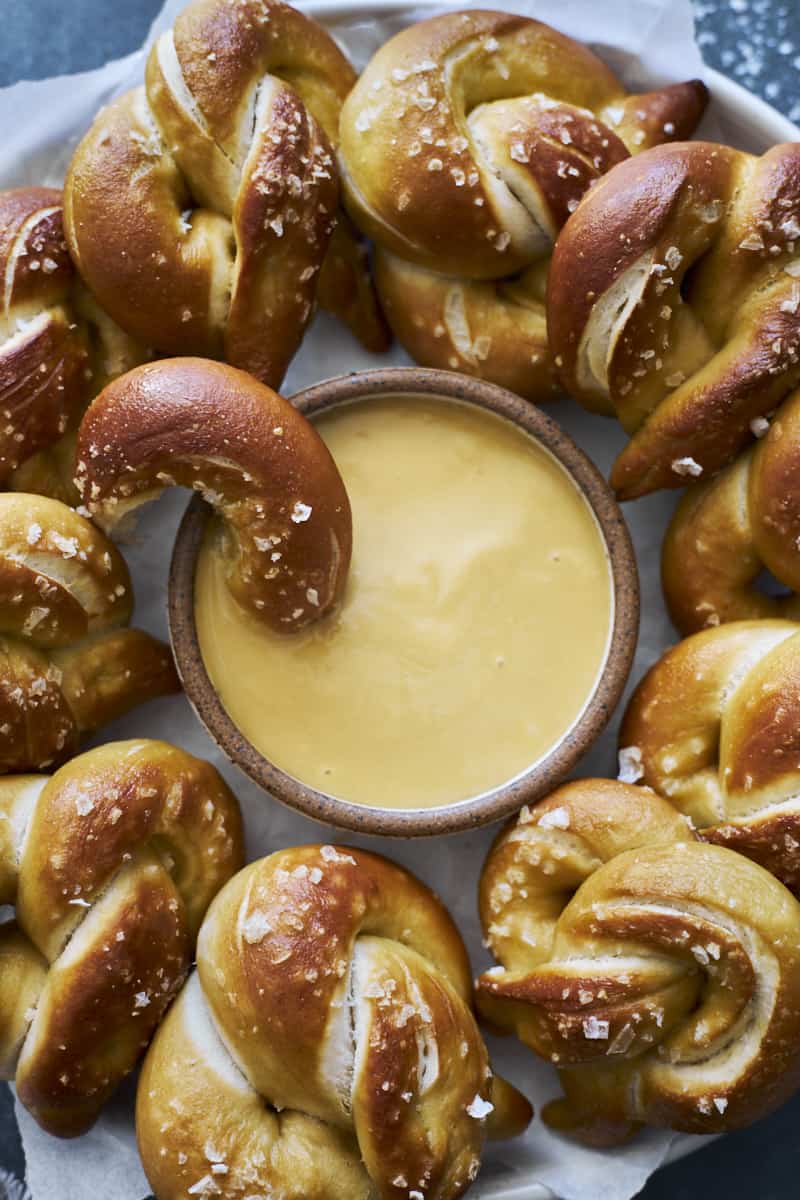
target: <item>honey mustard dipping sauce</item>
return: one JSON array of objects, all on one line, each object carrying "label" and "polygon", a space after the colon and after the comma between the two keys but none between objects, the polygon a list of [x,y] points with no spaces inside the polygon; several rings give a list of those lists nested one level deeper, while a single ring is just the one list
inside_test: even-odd
[{"label": "honey mustard dipping sauce", "polygon": [[322,412],[314,422],[338,465],[352,503],[354,541],[352,566],[342,607],[303,633],[283,636],[271,633],[240,608],[225,583],[223,556],[216,552],[221,527],[211,524],[199,557],[195,585],[196,625],[205,666],[226,710],[247,739],[278,767],[309,786],[344,800],[377,808],[433,808],[471,799],[518,776],[546,754],[576,722],[590,697],[606,659],[613,614],[612,572],[599,524],[575,482],[552,455],[509,421],[455,400],[398,395],[357,401]]}]

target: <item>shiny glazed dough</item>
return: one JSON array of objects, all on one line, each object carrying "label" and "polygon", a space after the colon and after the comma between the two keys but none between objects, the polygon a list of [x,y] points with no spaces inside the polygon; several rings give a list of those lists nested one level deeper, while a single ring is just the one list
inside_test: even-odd
[{"label": "shiny glazed dough", "polygon": [[216,543],[221,531],[212,525],[198,564],[196,615],[201,648],[210,675],[229,714],[249,739],[278,766],[319,790],[371,807],[435,807],[463,800],[508,781],[544,754],[579,716],[605,660],[612,608],[609,562],[597,523],[569,476],[549,454],[505,420],[453,402],[408,396],[361,401],[324,414],[316,423],[344,478],[353,509],[354,556],[342,610],[294,636],[272,635],[241,610],[227,588]]}]

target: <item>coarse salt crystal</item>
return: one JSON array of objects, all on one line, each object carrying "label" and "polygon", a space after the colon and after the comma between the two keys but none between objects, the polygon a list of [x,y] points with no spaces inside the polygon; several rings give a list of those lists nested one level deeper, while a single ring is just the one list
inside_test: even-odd
[{"label": "coarse salt crystal", "polygon": [[187,1189],[187,1194],[191,1196],[199,1196],[220,1195],[220,1189],[216,1181],[211,1174],[207,1174]]},{"label": "coarse salt crystal", "polygon": [[77,556],[79,547],[77,538],[66,538],[54,531],[51,535],[51,539],[54,544],[62,553],[64,557],[69,558]]},{"label": "coarse salt crystal", "polygon": [[637,746],[622,747],[618,753],[618,780],[625,783],[634,784],[644,777],[644,772],[641,749]]},{"label": "coarse salt crystal", "polygon": [[543,828],[547,828],[568,829],[570,825],[570,817],[567,809],[561,806],[544,813],[539,819],[538,825]]},{"label": "coarse salt crystal", "polygon": [[350,855],[340,853],[333,845],[323,845],[320,850],[320,857],[327,862],[357,865],[355,859]]},{"label": "coarse salt crystal", "polygon": [[610,1025],[608,1020],[601,1020],[594,1016],[587,1016],[582,1022],[584,1037],[588,1040],[608,1040]]},{"label": "coarse salt crystal", "polygon": [[674,473],[681,476],[699,477],[703,473],[703,468],[695,459],[690,456],[686,456],[672,461],[671,468]]},{"label": "coarse salt crystal", "polygon": [[272,926],[265,912],[254,910],[241,924],[241,931],[245,941],[249,944],[258,944],[271,931]]},{"label": "coarse salt crystal", "polygon": [[471,1102],[467,1107],[466,1111],[469,1116],[477,1120],[484,1120],[494,1109],[494,1105],[490,1102],[484,1099],[477,1093]]},{"label": "coarse salt crystal", "polygon": [[294,506],[291,515],[291,519],[293,523],[298,524],[303,523],[308,521],[312,513],[312,507],[306,504],[301,501],[297,501]]}]

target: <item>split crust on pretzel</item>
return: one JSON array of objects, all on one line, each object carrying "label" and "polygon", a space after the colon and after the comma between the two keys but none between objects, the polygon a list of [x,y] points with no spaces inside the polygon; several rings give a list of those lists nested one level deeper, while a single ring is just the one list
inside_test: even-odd
[{"label": "split crust on pretzel", "polygon": [[594,1145],[617,1145],[644,1123],[696,1133],[714,1133],[747,1125],[780,1105],[800,1083],[800,904],[768,871],[731,850],[701,842],[675,808],[648,788],[589,778],[569,783],[504,829],[490,852],[481,879],[481,917],[490,948],[500,963],[478,979],[479,1008],[498,1028],[513,1032],[558,1069],[565,1096],[547,1105],[542,1116],[551,1127]]},{"label": "split crust on pretzel", "polygon": [[146,354],[99,309],[79,279],[68,254],[62,226],[62,196],[53,188],[25,187],[0,192],[0,460],[0,486],[73,500],[72,480],[75,427],[89,399],[109,379],[141,361]]},{"label": "split crust on pretzel", "polygon": [[[675,625],[683,635],[728,621],[770,617],[800,618],[800,503],[798,456],[800,452],[800,392],[795,392],[782,404],[771,423],[763,418],[756,425],[759,441],[714,478],[688,489],[671,520],[662,549],[661,575],[665,599]],[[789,594],[771,594],[759,587],[761,573],[766,570]]]},{"label": "split crust on pretzel", "polygon": [[15,1080],[18,1097],[44,1129],[61,1137],[85,1133],[119,1082],[131,1071],[188,971],[198,927],[212,897],[243,861],[241,820],[236,800],[213,766],[161,741],[137,740],[111,743],[78,756],[51,776],[11,776],[0,782],[0,903],[14,905],[16,919],[0,930],[0,1062],[4,1078]]},{"label": "split crust on pretzel", "polygon": [[629,499],[663,488],[677,488],[717,473],[750,443],[764,421],[800,383],[800,142],[775,146],[760,157],[714,143],[696,142],[657,147],[615,167],[590,192],[560,234],[548,280],[548,332],[563,386],[589,409],[617,416],[631,438],[614,465],[610,479],[620,498]]},{"label": "split crust on pretzel", "polygon": [[180,689],[169,648],[141,630],[126,628],[133,606],[132,586],[126,564],[116,547],[89,521],[59,501],[36,495],[0,493],[0,772],[41,770],[76,753],[81,737],[146,701]]},{"label": "split crust on pretzel", "polygon": [[530,1105],[509,1085],[491,1074],[487,1052],[470,1007],[470,970],[463,942],[442,904],[408,872],[380,857],[354,848],[309,845],[280,851],[247,867],[223,890],[205,918],[198,944],[198,969],[171,1010],[146,1058],[137,1095],[137,1135],[145,1170],[158,1200],[177,1200],[207,1176],[227,1195],[279,1194],[289,1200],[368,1200],[375,1196],[423,1194],[431,1200],[447,1200],[462,1195],[476,1175],[485,1137],[519,1134],[531,1117]]},{"label": "split crust on pretzel", "polygon": [[277,388],[308,324],[317,295],[349,324],[371,350],[387,346],[362,247],[346,217],[337,231],[338,173],[335,158],[339,108],[356,76],[331,37],[316,22],[277,0],[245,0],[234,5],[220,0],[194,0],[151,48],[144,87],[123,95],[101,111],[73,157],[65,187],[65,229],[74,260],[98,300],[125,329],[162,353],[221,357]]},{"label": "split crust on pretzel", "polygon": [[412,356],[425,365],[459,370],[507,386],[533,401],[549,397],[557,387],[546,337],[544,301],[548,260],[556,235],[586,189],[614,164],[655,143],[691,135],[705,107],[707,92],[698,80],[642,95],[629,95],[614,74],[585,47],[536,20],[479,9],[440,15],[399,32],[375,54],[347,99],[342,112],[340,153],[346,201],[355,220],[376,242],[376,283],[392,329]]}]

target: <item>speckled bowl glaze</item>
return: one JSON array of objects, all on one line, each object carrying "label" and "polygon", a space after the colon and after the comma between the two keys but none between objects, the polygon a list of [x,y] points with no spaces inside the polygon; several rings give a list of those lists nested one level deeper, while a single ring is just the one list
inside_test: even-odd
[{"label": "speckled bowl glaze", "polygon": [[522,774],[492,790],[445,807],[402,810],[365,807],[317,791],[277,767],[246,739],[224,708],[206,670],[200,648],[194,616],[194,581],[198,555],[211,510],[199,496],[192,500],[180,526],[172,558],[169,588],[170,632],[177,666],[187,695],[202,723],[230,760],[273,797],[312,818],[338,828],[385,836],[415,836],[445,834],[482,826],[506,816],[549,792],[572,768],[603,730],[619,700],[632,666],[639,625],[639,584],[633,548],[622,513],[602,475],[566,433],[540,410],[505,389],[460,374],[420,368],[390,368],[356,373],[327,380],[292,397],[293,405],[308,418],[347,402],[394,394],[439,396],[489,410],[519,427],[549,451],[570,474],[593,510],[606,544],[612,577],[613,615],[606,659],[596,684],[579,718],[556,745]]}]

